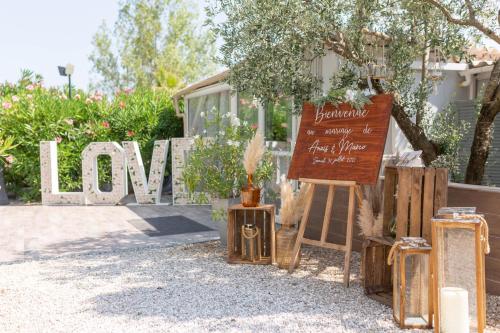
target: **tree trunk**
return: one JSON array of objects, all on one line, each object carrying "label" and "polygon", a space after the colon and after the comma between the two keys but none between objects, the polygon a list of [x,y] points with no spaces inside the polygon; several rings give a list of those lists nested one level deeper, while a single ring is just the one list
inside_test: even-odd
[{"label": "tree trunk", "polygon": [[438,157],[438,149],[436,145],[430,140],[427,137],[422,129],[414,123],[412,121],[401,105],[395,101],[393,105],[392,111],[392,115],[407,138],[412,146],[414,150],[422,150],[422,159],[427,166]]},{"label": "tree trunk", "polygon": [[9,204],[9,203],[5,186],[5,183],[3,173],[3,169],[1,165],[0,167],[0,205],[5,205]]},{"label": "tree trunk", "polygon": [[477,121],[474,134],[469,161],[467,167],[465,181],[468,184],[481,184],[485,171],[485,167],[489,154],[491,146],[491,142],[493,137],[493,124],[496,116],[500,111],[500,61],[496,61],[493,67],[489,81],[484,92],[481,109]]}]

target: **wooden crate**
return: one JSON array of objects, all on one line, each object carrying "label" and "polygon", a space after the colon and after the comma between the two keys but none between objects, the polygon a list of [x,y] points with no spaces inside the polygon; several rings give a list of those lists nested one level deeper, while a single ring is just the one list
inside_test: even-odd
[{"label": "wooden crate", "polygon": [[392,236],[389,232],[389,227],[393,219],[396,218],[396,240],[408,236],[422,237],[426,239],[430,245],[431,239],[431,227],[430,220],[437,212],[439,208],[447,206],[448,176],[448,170],[444,168],[426,168],[394,167],[390,166],[385,168],[384,193],[384,236]]},{"label": "wooden crate", "polygon": [[392,282],[391,267],[386,264],[389,252],[393,243],[393,238],[383,238],[385,239],[375,238],[372,239],[368,238],[364,242],[362,248],[362,256],[363,260],[362,265],[363,285],[367,295],[385,305],[392,306]]},{"label": "wooden crate", "polygon": [[[448,176],[448,170],[443,168],[416,168],[387,166],[385,170],[383,211],[384,215],[384,237],[369,237],[364,241],[362,251],[362,270],[365,293],[370,297],[384,304],[392,306],[392,280],[391,267],[387,265],[387,258],[390,248],[395,241],[407,236],[424,237],[431,244],[431,219],[439,208],[447,206]],[[395,221],[395,235],[391,234],[389,226]]]},{"label": "wooden crate", "polygon": [[[240,204],[231,206],[228,210],[227,241],[228,251],[227,262],[234,264],[275,264],[275,205],[261,205],[257,207],[244,207]],[[253,262],[242,258],[241,247],[241,226],[246,223],[255,224],[261,231],[261,250],[262,256],[261,260]]]}]

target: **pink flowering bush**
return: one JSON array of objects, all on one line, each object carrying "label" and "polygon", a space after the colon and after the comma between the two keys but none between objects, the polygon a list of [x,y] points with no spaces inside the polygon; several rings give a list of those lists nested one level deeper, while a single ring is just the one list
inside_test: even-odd
[{"label": "pink flowering bush", "polygon": [[[154,140],[182,136],[182,120],[176,117],[170,94],[161,91],[145,90],[136,91],[129,89],[117,92],[112,98],[97,91],[87,92],[80,90],[74,91],[72,100],[67,98],[67,88],[44,88],[41,77],[25,71],[17,83],[0,83],[0,132],[5,137],[11,137],[15,146],[9,152],[10,167],[5,169],[8,190],[17,194],[26,201],[36,201],[40,199],[39,141],[52,140],[58,142],[58,153],[60,188],[65,191],[81,191],[81,152],[90,142],[103,141],[122,141],[133,140],[139,143],[145,162],[150,160]],[[110,175],[109,162],[99,163],[101,182],[107,182]]]}]

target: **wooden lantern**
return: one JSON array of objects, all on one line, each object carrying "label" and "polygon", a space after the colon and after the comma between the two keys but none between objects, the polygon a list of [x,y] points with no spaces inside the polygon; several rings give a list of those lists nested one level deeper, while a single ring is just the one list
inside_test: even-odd
[{"label": "wooden lantern", "polygon": [[433,286],[435,322],[435,332],[452,333],[484,332],[486,318],[485,272],[484,255],[489,252],[487,223],[481,215],[468,215],[452,211],[453,215],[443,214],[436,218],[432,219],[433,265]]},{"label": "wooden lantern", "polygon": [[388,260],[389,265],[393,262],[393,315],[395,320],[401,328],[432,328],[432,303],[431,270],[431,247],[422,237],[403,237],[400,241],[396,242],[391,249]]}]

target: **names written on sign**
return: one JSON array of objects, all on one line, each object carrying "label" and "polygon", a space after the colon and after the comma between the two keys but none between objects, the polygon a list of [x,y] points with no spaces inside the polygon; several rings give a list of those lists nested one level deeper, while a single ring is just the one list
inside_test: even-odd
[{"label": "names written on sign", "polygon": [[342,104],[337,107],[329,103],[318,107],[308,103],[304,105],[300,129],[289,172],[288,177],[292,179],[305,178],[344,180],[352,180],[362,184],[372,184],[376,182],[386,139],[392,104],[392,95],[378,95],[371,98],[372,103],[359,110],[353,108],[347,104]]}]

